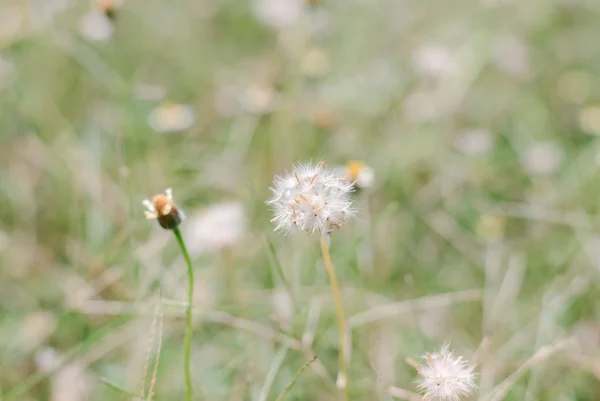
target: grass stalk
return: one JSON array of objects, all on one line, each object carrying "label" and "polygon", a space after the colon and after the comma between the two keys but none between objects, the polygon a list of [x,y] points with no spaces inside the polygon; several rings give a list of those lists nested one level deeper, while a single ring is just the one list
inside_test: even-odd
[{"label": "grass stalk", "polygon": [[333,296],[337,318],[338,330],[340,347],[339,354],[339,373],[337,383],[338,387],[343,390],[345,400],[349,401],[348,380],[348,370],[346,356],[346,327],[344,314],[341,299],[340,291],[333,265],[331,261],[327,239],[328,234],[324,233],[321,238],[321,249],[323,256],[325,266],[328,274]]}]

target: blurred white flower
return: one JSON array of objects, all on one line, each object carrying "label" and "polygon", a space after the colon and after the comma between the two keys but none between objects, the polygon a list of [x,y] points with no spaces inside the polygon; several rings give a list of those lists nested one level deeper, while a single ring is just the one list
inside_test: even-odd
[{"label": "blurred white flower", "polygon": [[45,311],[37,311],[29,314],[25,318],[18,334],[16,337],[18,341],[23,347],[25,349],[35,349],[49,337],[55,330],[57,326],[57,321],[55,316],[51,312]]},{"label": "blurred white flower", "polygon": [[111,38],[114,32],[114,26],[111,20],[107,17],[105,13],[99,10],[91,10],[83,15],[80,21],[79,28],[81,35],[92,41],[101,42],[106,41]]},{"label": "blurred white flower", "polygon": [[489,131],[482,129],[473,129],[461,133],[455,137],[454,144],[459,151],[468,156],[481,156],[487,154],[492,148],[494,144],[494,138]]},{"label": "blurred white flower", "polygon": [[227,203],[217,204],[195,213],[190,217],[184,229],[184,233],[189,251],[191,255],[197,256],[204,253],[218,250],[223,248],[232,247],[240,241],[246,233],[247,229],[247,221],[244,206],[240,203],[237,202],[233,203]]},{"label": "blurred white flower", "polygon": [[475,367],[459,356],[455,356],[446,343],[438,352],[424,354],[423,358],[427,364],[418,368],[419,377],[417,381],[419,389],[423,392],[426,399],[433,401],[457,401],[463,396],[469,396],[477,387],[474,381],[476,375],[473,371]]},{"label": "blurred white flower", "polygon": [[326,169],[325,164],[322,162],[314,166],[310,164],[300,164],[294,167],[293,172],[282,177],[276,176],[274,180],[274,186],[270,188],[273,193],[272,198],[265,203],[272,206],[275,217],[271,221],[276,223],[275,230],[291,232],[299,231],[310,234],[315,232],[324,233],[334,228],[338,228],[355,215],[350,198],[353,186],[346,178],[336,175],[335,170]]},{"label": "blurred white flower", "polygon": [[44,347],[37,350],[34,357],[35,362],[38,369],[42,372],[48,373],[51,372],[59,367],[62,361],[62,360],[58,353],[54,348],[48,347]]},{"label": "blurred white flower", "polygon": [[164,103],[152,110],[148,118],[148,122],[151,128],[156,132],[165,133],[182,131],[190,127],[195,122],[195,116],[191,106],[171,103]]},{"label": "blurred white flower", "polygon": [[50,401],[80,401],[89,400],[91,395],[93,380],[91,373],[87,370],[83,362],[74,361],[66,365],[53,375],[51,381],[51,392]]},{"label": "blurred white flower", "polygon": [[413,53],[412,60],[414,68],[418,73],[435,77],[439,77],[452,74],[456,72],[458,68],[457,60],[448,48],[436,45],[426,45],[419,48]]},{"label": "blurred white flower", "polygon": [[297,24],[302,16],[304,4],[304,0],[252,0],[252,7],[257,18],[267,26],[277,29],[283,29]]},{"label": "blurred white flower", "polygon": [[564,155],[563,149],[553,142],[537,142],[525,152],[523,163],[523,167],[529,174],[540,175],[551,174],[559,168],[562,163]]},{"label": "blurred white flower", "polygon": [[528,75],[530,68],[530,61],[529,50],[526,44],[518,37],[511,35],[506,35],[498,37],[492,47],[492,54],[493,60],[498,68],[504,71],[517,76],[524,76]]}]

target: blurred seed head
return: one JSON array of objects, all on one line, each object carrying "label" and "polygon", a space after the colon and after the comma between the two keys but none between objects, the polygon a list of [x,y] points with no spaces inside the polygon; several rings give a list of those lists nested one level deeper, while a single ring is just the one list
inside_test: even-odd
[{"label": "blurred seed head", "polygon": [[36,351],[34,358],[38,370],[42,372],[49,373],[57,369],[60,365],[62,361],[60,356],[57,351],[53,348],[49,347],[42,347]]},{"label": "blurred seed head", "polygon": [[459,151],[468,156],[482,156],[488,153],[492,148],[494,144],[494,138],[489,131],[482,129],[472,129],[461,133],[455,137],[454,144]]},{"label": "blurred seed head", "polygon": [[195,213],[188,219],[185,229],[186,244],[190,253],[196,256],[201,254],[235,246],[238,242],[242,240],[247,231],[247,218],[243,204],[236,202],[216,204]]},{"label": "blurred seed head", "polygon": [[110,39],[114,32],[114,26],[112,22],[102,10],[97,9],[93,9],[84,14],[80,20],[79,29],[81,35],[91,41],[98,42],[104,42]]},{"label": "blurred seed head", "polygon": [[46,340],[56,330],[57,322],[55,315],[48,311],[35,311],[26,316],[17,336],[18,342],[24,349],[31,350],[35,349]]},{"label": "blurred seed head", "polygon": [[165,194],[159,194],[154,196],[151,201],[147,199],[141,203],[146,207],[145,215],[147,219],[156,219],[163,228],[168,229],[173,229],[180,225],[185,218],[183,211],[179,210],[176,206],[174,202],[171,188],[165,190]]},{"label": "blurred seed head", "polygon": [[271,221],[276,224],[275,230],[289,232],[301,232],[309,234],[320,233],[325,233],[335,228],[339,228],[349,219],[355,215],[350,198],[350,194],[353,190],[352,183],[342,176],[338,176],[334,170],[326,168],[325,164],[322,162],[316,165],[306,164],[296,165],[291,173],[275,177],[271,190],[273,194],[272,198],[265,203],[272,206],[275,217]]},{"label": "blurred seed head", "polygon": [[523,163],[523,167],[528,174],[539,175],[545,175],[553,173],[559,168],[562,163],[564,155],[563,149],[553,142],[539,142],[532,145],[525,153]]},{"label": "blurred seed head", "polygon": [[276,29],[281,29],[288,28],[298,23],[302,15],[304,4],[304,0],[252,0],[252,6],[253,10],[258,20],[270,27]]},{"label": "blurred seed head", "polygon": [[477,376],[473,371],[475,366],[470,364],[460,356],[455,356],[446,343],[438,352],[424,354],[423,358],[426,364],[419,367],[418,371],[419,377],[417,381],[418,388],[424,393],[424,397],[428,400],[435,401],[458,401],[461,397],[470,395],[477,387],[473,379]]},{"label": "blurred seed head", "polygon": [[195,122],[195,116],[191,106],[166,102],[165,102],[151,112],[148,118],[148,123],[153,130],[160,133],[178,132],[189,128]]},{"label": "blurred seed head", "polygon": [[51,377],[51,390],[50,401],[76,401],[89,400],[91,396],[93,381],[93,377],[86,367],[84,363],[79,361],[73,361],[63,367]]}]

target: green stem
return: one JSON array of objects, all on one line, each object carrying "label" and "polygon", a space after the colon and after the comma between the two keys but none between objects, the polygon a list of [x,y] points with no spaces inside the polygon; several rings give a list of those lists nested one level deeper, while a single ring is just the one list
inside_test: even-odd
[{"label": "green stem", "polygon": [[277,401],[282,401],[286,395],[294,385],[298,379],[304,371],[306,369],[317,359],[317,356],[314,356],[311,360],[304,364],[301,368],[296,374],[290,383],[288,384],[284,390],[276,400]]},{"label": "green stem", "polygon": [[192,401],[193,397],[192,394],[191,368],[190,364],[191,352],[192,322],[192,311],[194,282],[194,274],[191,260],[181,234],[178,228],[174,228],[173,230],[187,264],[188,282],[188,296],[186,310],[186,325],[184,349],[184,367],[186,391],[186,401]]},{"label": "green stem", "polygon": [[321,238],[321,248],[332,291],[337,317],[340,344],[339,359],[340,370],[338,378],[338,387],[343,390],[345,400],[349,400],[348,379],[348,370],[346,356],[346,328],[339,286],[335,274],[334,268],[329,253],[326,234],[324,233]]}]

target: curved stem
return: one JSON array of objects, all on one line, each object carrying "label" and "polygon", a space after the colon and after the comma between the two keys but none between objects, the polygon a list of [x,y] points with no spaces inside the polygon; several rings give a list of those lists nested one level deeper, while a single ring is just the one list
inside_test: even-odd
[{"label": "curved stem", "polygon": [[191,356],[192,319],[192,308],[194,284],[194,273],[190,257],[181,234],[178,228],[174,228],[173,231],[176,237],[187,265],[188,281],[188,295],[186,311],[186,325],[184,345],[184,368],[186,392],[186,401],[192,401],[193,397],[191,375],[191,366],[190,362]]},{"label": "curved stem", "polygon": [[333,264],[330,257],[326,234],[324,233],[321,238],[321,249],[323,256],[324,262],[329,278],[336,310],[340,344],[339,359],[340,370],[337,384],[339,388],[343,389],[345,400],[349,400],[348,383],[348,371],[346,357],[346,328],[344,315],[342,306],[339,286],[336,278]]}]

